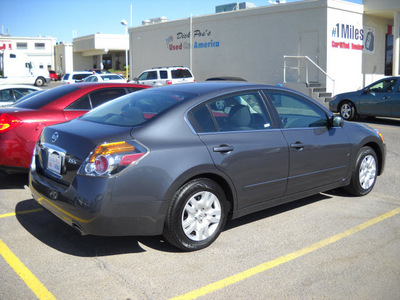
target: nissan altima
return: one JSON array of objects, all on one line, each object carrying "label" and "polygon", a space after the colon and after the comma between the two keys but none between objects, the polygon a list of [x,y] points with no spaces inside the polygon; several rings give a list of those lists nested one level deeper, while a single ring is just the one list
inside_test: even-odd
[{"label": "nissan altima", "polygon": [[187,251],[202,249],[213,243],[224,228],[227,218],[234,218],[331,189],[343,187],[352,194],[359,196],[369,193],[384,170],[386,147],[380,133],[365,125],[345,122],[311,99],[297,92],[280,87],[245,83],[209,82],[169,86],[135,92],[103,105],[72,121],[44,128],[35,148],[30,173],[30,188],[35,201],[81,233],[106,236],[163,235],[172,245]]}]

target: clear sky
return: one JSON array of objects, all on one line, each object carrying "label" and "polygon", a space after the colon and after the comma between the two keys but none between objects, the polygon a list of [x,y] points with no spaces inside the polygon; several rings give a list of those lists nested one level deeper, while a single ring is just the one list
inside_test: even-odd
[{"label": "clear sky", "polygon": [[[198,16],[213,14],[216,6],[236,2],[229,0],[0,0],[0,32],[9,34],[18,37],[28,37],[47,36],[56,37],[58,42],[72,42],[74,30],[77,37],[94,34],[98,32],[106,34],[125,34],[125,27],[120,24],[121,20],[125,19],[130,27],[130,7],[132,2],[132,20],[133,26],[140,26],[143,20],[165,16],[169,20],[187,18],[191,15]],[[259,6],[271,5],[268,0],[244,0],[238,2],[249,2]],[[355,3],[361,4],[363,0],[346,0]],[[286,0],[287,3],[300,0]]]}]

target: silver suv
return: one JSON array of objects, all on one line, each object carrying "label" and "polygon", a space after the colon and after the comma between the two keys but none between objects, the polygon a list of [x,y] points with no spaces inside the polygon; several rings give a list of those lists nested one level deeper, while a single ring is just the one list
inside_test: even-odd
[{"label": "silver suv", "polygon": [[141,73],[138,78],[133,78],[136,83],[152,86],[160,86],[173,84],[184,83],[190,83],[195,81],[194,77],[192,73],[188,68],[181,66],[175,66],[171,67],[158,67],[146,70]]}]

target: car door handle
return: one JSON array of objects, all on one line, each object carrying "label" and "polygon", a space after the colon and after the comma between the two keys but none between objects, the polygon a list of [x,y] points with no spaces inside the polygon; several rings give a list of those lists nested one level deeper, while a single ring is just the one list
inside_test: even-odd
[{"label": "car door handle", "polygon": [[304,144],[300,142],[298,142],[290,144],[290,147],[293,148],[300,150],[304,148],[305,146]]},{"label": "car door handle", "polygon": [[214,147],[213,150],[214,152],[218,152],[225,153],[230,152],[234,150],[234,147],[233,146],[225,145],[219,145],[221,146]]},{"label": "car door handle", "polygon": [[390,96],[383,96],[383,100],[391,99],[390,98]]}]

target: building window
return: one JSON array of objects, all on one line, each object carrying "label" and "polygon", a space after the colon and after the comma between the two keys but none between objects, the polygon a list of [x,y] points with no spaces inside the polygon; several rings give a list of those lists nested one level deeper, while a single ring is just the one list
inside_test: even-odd
[{"label": "building window", "polygon": [[45,49],[45,43],[35,43],[35,49],[40,49],[41,50]]},{"label": "building window", "polygon": [[44,67],[42,64],[40,65],[39,66],[40,69],[44,69]]},{"label": "building window", "polygon": [[16,45],[17,49],[21,50],[25,50],[29,47],[27,47],[27,43],[21,42],[17,42]]},{"label": "building window", "polygon": [[392,74],[393,55],[393,35],[389,34],[386,35],[385,55],[385,75],[387,76],[391,76]]}]

